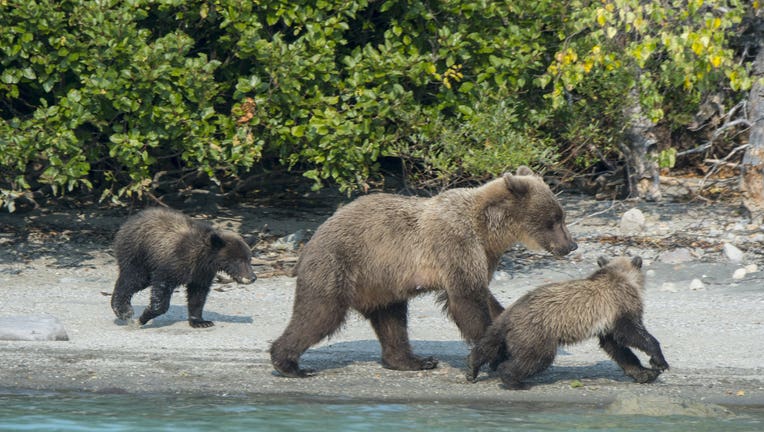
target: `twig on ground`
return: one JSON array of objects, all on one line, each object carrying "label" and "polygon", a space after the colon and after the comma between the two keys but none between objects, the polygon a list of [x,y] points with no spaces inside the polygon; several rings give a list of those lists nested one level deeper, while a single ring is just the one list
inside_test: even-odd
[{"label": "twig on ground", "polygon": [[568,226],[572,226],[577,224],[581,222],[585,219],[592,217],[609,212],[610,211],[617,205],[622,205],[622,202],[614,200],[613,200],[608,208],[588,215],[583,216],[580,218],[567,224]]}]

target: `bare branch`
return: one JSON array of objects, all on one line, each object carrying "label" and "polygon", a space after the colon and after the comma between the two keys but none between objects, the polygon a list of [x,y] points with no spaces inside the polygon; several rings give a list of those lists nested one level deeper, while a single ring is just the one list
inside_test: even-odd
[{"label": "bare branch", "polygon": [[737,147],[732,150],[728,155],[714,163],[712,167],[704,177],[698,186],[699,191],[703,189],[708,178],[715,173],[716,173],[720,165],[727,163],[727,161],[739,151],[747,149],[751,145],[745,144]]},{"label": "bare branch", "polygon": [[[743,100],[733,107],[724,115],[725,121],[723,125],[714,131],[709,141],[698,147],[680,152],[677,153],[676,157],[697,153],[701,153],[706,151],[712,147],[715,140],[720,136],[728,129],[742,125],[749,129],[752,125],[751,123],[747,118],[747,101]],[[739,109],[743,109],[743,117],[730,121]]]}]

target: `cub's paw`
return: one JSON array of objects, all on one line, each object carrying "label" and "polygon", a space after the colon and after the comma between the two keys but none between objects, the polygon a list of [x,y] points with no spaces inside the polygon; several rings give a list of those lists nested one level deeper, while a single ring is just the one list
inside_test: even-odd
[{"label": "cub's paw", "polygon": [[644,368],[639,371],[631,375],[635,382],[643,384],[650,383],[654,382],[658,377],[661,373],[661,371],[656,369],[648,369]]},{"label": "cub's paw", "polygon": [[208,328],[214,326],[214,322],[205,320],[197,319],[191,319],[190,318],[189,323],[192,328]]},{"label": "cub's paw", "polygon": [[669,366],[665,359],[661,358],[655,359],[657,358],[651,358],[649,362],[652,368],[657,370],[662,371],[669,369]]},{"label": "cub's paw", "polygon": [[479,368],[469,368],[465,374],[465,377],[468,382],[473,383],[477,382],[477,380],[479,373]]}]

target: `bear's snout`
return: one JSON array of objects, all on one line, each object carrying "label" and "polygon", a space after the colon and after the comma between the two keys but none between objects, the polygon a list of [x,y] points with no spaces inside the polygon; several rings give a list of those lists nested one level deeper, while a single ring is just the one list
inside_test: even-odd
[{"label": "bear's snout", "polygon": [[255,282],[257,278],[256,275],[252,274],[252,276],[250,277],[233,278],[235,279],[237,283],[242,284],[250,284]]},{"label": "bear's snout", "polygon": [[553,247],[551,251],[554,255],[559,256],[564,256],[577,249],[578,247],[577,243],[571,240],[571,241],[565,244]]}]

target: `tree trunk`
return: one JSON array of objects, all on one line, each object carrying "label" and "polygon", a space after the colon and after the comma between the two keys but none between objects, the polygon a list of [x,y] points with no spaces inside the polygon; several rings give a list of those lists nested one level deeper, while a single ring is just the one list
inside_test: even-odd
[{"label": "tree trunk", "polygon": [[764,219],[764,86],[761,82],[764,78],[764,43],[760,43],[753,67],[753,85],[751,89],[748,102],[749,116],[751,125],[749,137],[749,146],[743,158],[741,169],[741,188],[743,192],[743,204],[748,211],[753,223],[761,224]]},{"label": "tree trunk", "polygon": [[623,111],[627,126],[619,147],[625,157],[628,194],[628,198],[638,198],[653,201],[659,200],[661,196],[659,177],[659,170],[656,152],[656,138],[652,131],[655,125],[651,120],[644,115],[639,101],[638,88],[633,88],[630,93],[630,97]]}]

